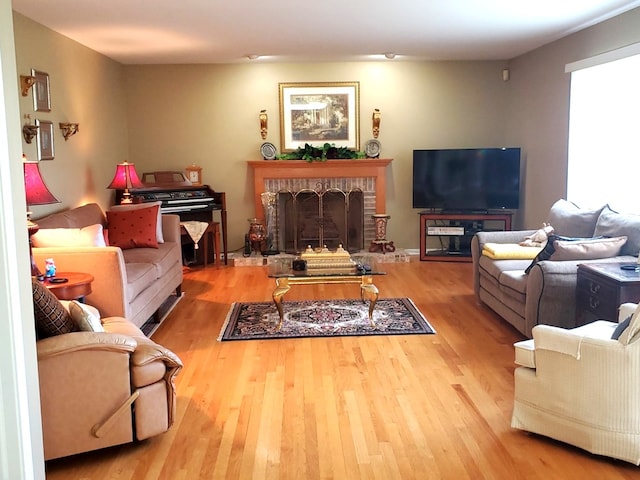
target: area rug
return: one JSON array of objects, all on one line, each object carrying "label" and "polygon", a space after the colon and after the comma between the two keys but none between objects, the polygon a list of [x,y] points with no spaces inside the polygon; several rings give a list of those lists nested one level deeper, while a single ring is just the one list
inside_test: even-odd
[{"label": "area rug", "polygon": [[150,338],[153,334],[167,317],[173,309],[182,298],[184,295],[183,291],[180,296],[173,294],[168,297],[159,308],[159,312],[158,313],[160,318],[158,322],[154,321],[154,317],[149,318],[141,327],[142,332],[148,337]]},{"label": "area rug", "polygon": [[378,300],[374,310],[375,327],[371,327],[368,316],[368,304],[358,300],[324,300],[283,302],[285,316],[282,327],[279,332],[276,328],[280,319],[274,302],[233,303],[231,307],[219,336],[218,341],[261,339],[342,336],[427,334],[437,333],[409,298],[388,298]]}]

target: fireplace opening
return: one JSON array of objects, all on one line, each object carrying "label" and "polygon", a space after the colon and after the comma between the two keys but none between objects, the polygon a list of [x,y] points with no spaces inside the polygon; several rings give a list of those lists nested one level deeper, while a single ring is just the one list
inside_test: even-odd
[{"label": "fireplace opening", "polygon": [[279,248],[289,253],[298,253],[303,250],[309,245],[314,248],[325,246],[330,249],[336,249],[339,245],[351,252],[358,252],[364,248],[364,196],[362,190],[358,189],[343,191],[339,189],[322,187],[316,190],[304,189],[295,192],[289,191],[281,191],[277,192],[276,212],[277,234]]}]

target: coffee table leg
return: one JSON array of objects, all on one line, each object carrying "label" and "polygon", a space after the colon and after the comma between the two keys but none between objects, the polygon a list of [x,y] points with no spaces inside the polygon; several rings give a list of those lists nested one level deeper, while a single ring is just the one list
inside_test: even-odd
[{"label": "coffee table leg", "polygon": [[282,327],[284,315],[283,313],[282,298],[290,289],[288,278],[284,277],[280,278],[276,278],[276,287],[272,295],[275,304],[278,311],[279,317],[279,322],[276,331],[279,331]]},{"label": "coffee table leg", "polygon": [[361,297],[364,302],[366,298],[370,302],[369,307],[369,318],[371,326],[375,328],[375,323],[373,319],[373,313],[379,294],[377,287],[373,284],[373,280],[371,276],[362,276],[361,291]]}]

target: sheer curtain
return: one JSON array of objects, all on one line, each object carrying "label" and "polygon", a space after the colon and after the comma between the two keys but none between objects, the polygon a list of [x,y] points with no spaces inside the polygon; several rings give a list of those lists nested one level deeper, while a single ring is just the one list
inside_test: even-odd
[{"label": "sheer curtain", "polygon": [[640,114],[640,44],[566,66],[566,71],[571,71],[571,86],[567,186],[567,199],[582,207],[597,207],[607,203],[613,209],[620,212],[640,213]]}]

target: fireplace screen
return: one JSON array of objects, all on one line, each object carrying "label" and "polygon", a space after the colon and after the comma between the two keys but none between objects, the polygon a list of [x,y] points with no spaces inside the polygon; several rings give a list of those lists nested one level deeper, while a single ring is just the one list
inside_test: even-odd
[{"label": "fireplace screen", "polygon": [[285,191],[278,192],[277,209],[277,232],[279,248],[290,253],[297,253],[305,249],[309,245],[313,247],[321,247],[326,245],[329,249],[334,249],[341,245],[350,252],[356,252],[362,250],[364,246],[364,209],[363,192],[359,189],[346,192],[335,188],[321,189],[316,190],[306,189],[295,192]]}]

